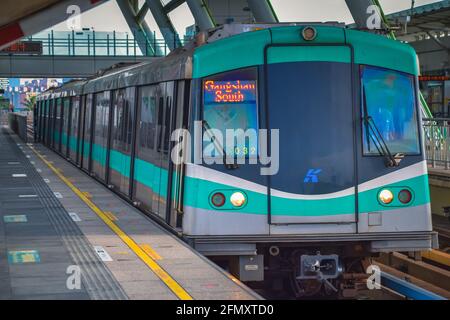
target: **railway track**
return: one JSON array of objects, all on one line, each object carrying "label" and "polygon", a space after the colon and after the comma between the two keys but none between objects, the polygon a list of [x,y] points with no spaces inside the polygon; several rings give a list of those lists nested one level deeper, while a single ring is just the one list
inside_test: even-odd
[{"label": "railway track", "polygon": [[[450,272],[448,268],[449,255],[440,251],[433,250],[424,253],[423,257],[424,261],[413,259],[404,254],[396,252],[387,254],[383,254],[375,260],[383,272],[404,281],[423,289],[433,294],[421,292],[415,297],[409,297],[414,299],[418,297],[425,299],[434,299],[432,294],[439,296],[445,299],[450,299]],[[394,291],[401,287],[408,292],[408,287],[400,283],[392,285]],[[388,277],[386,282],[392,282]],[[438,263],[429,263],[433,261]]]},{"label": "railway track", "polygon": [[450,253],[450,231],[442,227],[435,226],[433,229],[438,232],[439,240],[439,245],[442,251],[449,253]]}]

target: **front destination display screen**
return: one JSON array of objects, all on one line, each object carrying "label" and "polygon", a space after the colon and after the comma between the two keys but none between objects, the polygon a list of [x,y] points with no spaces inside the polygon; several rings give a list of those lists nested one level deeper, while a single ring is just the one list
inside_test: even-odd
[{"label": "front destination display screen", "polygon": [[[237,157],[256,156],[258,143],[257,136],[258,123],[257,104],[257,83],[253,80],[216,81],[212,80],[205,80],[203,85],[204,99],[204,118],[211,129],[216,129],[222,132],[223,138],[222,146],[226,151],[228,156]],[[234,151],[226,150],[226,129],[235,130]],[[217,149],[217,143],[215,151],[220,152],[222,151]]]}]

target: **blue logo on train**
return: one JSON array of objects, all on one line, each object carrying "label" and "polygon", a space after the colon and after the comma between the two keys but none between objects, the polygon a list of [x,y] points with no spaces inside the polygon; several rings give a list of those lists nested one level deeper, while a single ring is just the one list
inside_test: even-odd
[{"label": "blue logo on train", "polygon": [[304,179],[304,183],[317,183],[319,182],[319,178],[318,176],[322,171],[322,169],[309,169]]}]

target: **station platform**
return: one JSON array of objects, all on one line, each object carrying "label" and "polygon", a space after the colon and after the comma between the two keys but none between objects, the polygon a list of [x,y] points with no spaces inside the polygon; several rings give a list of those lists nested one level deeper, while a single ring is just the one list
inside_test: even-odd
[{"label": "station platform", "polygon": [[0,135],[0,299],[146,299],[181,299],[244,300],[262,299],[257,294],[194,250],[181,240],[151,219],[52,151],[39,144],[25,144],[6,127],[1,127]]}]

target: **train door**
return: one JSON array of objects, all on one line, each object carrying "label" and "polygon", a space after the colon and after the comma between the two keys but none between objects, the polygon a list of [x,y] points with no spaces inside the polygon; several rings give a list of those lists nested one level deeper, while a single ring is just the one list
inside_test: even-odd
[{"label": "train door", "polygon": [[176,92],[175,87],[175,82],[170,82],[166,83],[164,117],[162,122],[161,149],[161,162],[160,193],[165,201],[161,202],[159,211],[161,216],[170,224],[170,204],[171,196],[172,174],[173,172],[171,168],[172,164],[171,157],[171,134],[174,129],[174,122],[173,124],[175,110],[176,108],[174,104],[176,101],[174,96]]},{"label": "train door", "polygon": [[47,140],[47,144],[51,149],[53,146],[54,124],[54,118],[55,102],[56,100],[51,98],[49,106],[48,119],[48,125]]},{"label": "train door", "polygon": [[[167,215],[167,222],[173,227],[181,227],[182,220],[181,215],[183,211],[183,195],[184,173],[185,167],[183,163],[175,163],[171,160],[169,163],[169,168],[168,191],[169,195],[168,199],[172,199],[168,204],[167,209],[169,213]],[[188,117],[189,113],[187,107],[189,102],[190,86],[190,82],[185,80],[176,82],[176,98],[174,101],[174,108],[172,111],[173,115],[171,132],[177,129],[187,128]],[[175,141],[169,143],[169,154],[171,154]],[[183,136],[178,136],[177,143],[182,142]]]},{"label": "train door", "polygon": [[81,163],[84,170],[89,172],[91,167],[91,143],[92,141],[91,132],[93,116],[93,94],[89,94],[85,97],[85,101],[83,109],[82,133],[83,132],[81,144],[81,157],[82,155]]},{"label": "train door", "polygon": [[42,103],[41,101],[37,101],[36,106],[34,118],[33,117],[34,124],[35,142],[39,141],[40,135],[40,126],[41,108]]},{"label": "train door", "polygon": [[65,158],[67,157],[68,145],[69,130],[70,116],[70,97],[67,97],[62,99],[62,120],[61,127],[62,125],[61,134],[61,143],[60,141],[61,148],[60,146],[61,153]]},{"label": "train door", "polygon": [[78,145],[79,137],[80,109],[80,104],[81,96],[73,96],[71,103],[71,108],[70,127],[68,141],[68,156],[73,162],[78,164]]},{"label": "train door", "polygon": [[105,182],[106,181],[106,177],[108,162],[108,141],[109,125],[110,113],[111,91],[103,91],[105,92],[95,94],[95,109],[92,145],[91,150],[92,148],[92,171],[96,177]]},{"label": "train door", "polygon": [[53,141],[52,145],[54,149],[58,152],[62,151],[61,150],[61,139],[62,119],[63,115],[62,102],[62,98],[58,98],[54,101],[56,102],[54,116],[54,128]]},{"label": "train door", "polygon": [[47,98],[44,102],[44,107],[42,115],[41,124],[42,128],[41,129],[41,139],[43,144],[46,144],[47,138],[47,131],[48,127],[47,122],[48,117],[49,101]]},{"label": "train door", "polygon": [[34,138],[36,142],[38,138],[38,132],[39,128],[38,123],[40,108],[40,103],[41,102],[37,101],[33,110],[33,125],[34,131],[33,129],[34,134]]},{"label": "train door", "polygon": [[121,89],[114,91],[112,105],[110,144],[109,157],[109,179],[108,184],[113,186],[124,195],[129,196],[130,187],[131,165],[132,133],[133,129],[135,105],[135,95],[136,89],[132,86],[131,88]]},{"label": "train door", "polygon": [[45,112],[45,116],[43,124],[44,130],[44,144],[48,146],[49,146],[49,137],[50,125],[50,121],[51,103],[52,103],[50,99],[49,99],[47,100],[46,101]]},{"label": "train door", "polygon": [[41,142],[42,142],[42,121],[44,109],[45,101],[43,100],[41,100],[39,104],[39,110],[37,122],[38,126],[38,141]]},{"label": "train door", "polygon": [[42,101],[39,101],[39,105],[38,114],[37,118],[35,119],[37,126],[37,141],[35,142],[40,142],[41,140],[41,132],[42,128],[41,123],[43,107],[44,101],[40,100]]},{"label": "train door", "polygon": [[155,212],[158,208],[158,204],[153,204],[154,194],[157,190],[156,177],[158,168],[156,164],[156,151],[157,115],[158,103],[160,94],[159,85],[150,85],[148,86],[140,87],[138,93],[138,109],[136,123],[136,129],[134,153],[133,174],[132,199],[144,209],[148,211]]},{"label": "train door", "polygon": [[157,118],[157,124],[156,159],[156,164],[157,170],[154,178],[155,180],[157,190],[154,191],[153,207],[152,211],[157,213],[162,218],[166,220],[167,204],[168,190],[169,168],[169,163],[170,159],[169,148],[173,104],[174,82],[160,83],[160,93],[158,101]]},{"label": "train door", "polygon": [[[269,129],[279,130],[279,170],[269,177],[269,220],[271,234],[286,232],[286,225],[315,224],[334,224],[347,225],[346,231],[353,230],[356,219],[354,118],[352,84],[352,50],[346,46],[328,46],[274,45],[267,48],[265,69],[266,85],[265,91],[268,113]],[[315,230],[321,230],[318,226]]]}]

